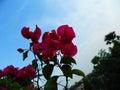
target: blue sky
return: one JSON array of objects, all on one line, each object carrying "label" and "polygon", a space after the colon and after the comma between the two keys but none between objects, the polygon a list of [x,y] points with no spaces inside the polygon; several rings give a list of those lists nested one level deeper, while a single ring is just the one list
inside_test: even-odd
[{"label": "blue sky", "polygon": [[[104,40],[104,36],[108,33],[112,31],[116,31],[119,35],[120,33],[120,17],[119,19],[120,13],[120,1],[118,0],[11,0],[0,0],[0,52],[0,57],[1,61],[0,68],[4,68],[8,65],[12,65],[20,67],[24,66],[30,63],[32,57],[23,62],[22,59],[22,55],[20,54],[16,51],[18,47],[27,48],[29,43],[29,41],[23,38],[20,33],[21,29],[23,26],[27,26],[31,28],[31,30],[34,30],[36,23],[42,30],[42,32],[49,31],[53,29],[57,29],[57,27],[64,24],[68,24],[68,25],[73,27],[76,34],[76,38],[74,39],[74,43],[76,44],[78,48],[78,52],[75,58],[78,64],[74,67],[77,68],[82,69],[86,74],[90,72],[92,69],[91,59],[96,55],[101,48],[106,48]],[[80,80],[80,78],[78,77],[74,77],[76,78],[69,83],[72,84],[76,81]]]}]

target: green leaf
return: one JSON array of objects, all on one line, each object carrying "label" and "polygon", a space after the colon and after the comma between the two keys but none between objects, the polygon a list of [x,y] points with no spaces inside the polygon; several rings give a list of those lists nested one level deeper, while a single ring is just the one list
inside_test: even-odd
[{"label": "green leaf", "polygon": [[49,61],[53,61],[55,65],[57,62],[57,56],[55,56]]},{"label": "green leaf", "polygon": [[76,64],[76,62],[74,58],[66,56],[64,56],[61,60],[61,62],[59,63],[70,64],[71,66],[71,62],[72,63]]},{"label": "green leaf", "polygon": [[72,71],[70,65],[63,65],[62,67],[62,71],[65,76],[68,77],[72,78]]},{"label": "green leaf", "polygon": [[50,78],[53,71],[54,65],[50,64],[48,64],[43,68],[43,72],[42,70],[44,77],[48,80]]},{"label": "green leaf", "polygon": [[10,86],[13,90],[13,88],[16,89],[17,89],[21,87],[19,83],[17,82],[12,82]]},{"label": "green leaf", "polygon": [[32,67],[36,70],[38,66],[37,61],[35,58],[32,62]]},{"label": "green leaf", "polygon": [[98,64],[99,60],[100,62],[100,57],[98,56],[96,56],[91,60],[92,64]]},{"label": "green leaf", "polygon": [[58,90],[57,83],[58,76],[54,76],[50,78],[49,78],[46,83],[44,89],[45,90]]},{"label": "green leaf", "polygon": [[37,55],[38,59],[41,60],[42,60],[42,55]]},{"label": "green leaf", "polygon": [[85,75],[83,71],[77,69],[73,69],[72,72],[73,74],[77,74],[76,75],[85,77]]},{"label": "green leaf", "polygon": [[28,56],[28,51],[25,51],[23,54],[23,62]]}]

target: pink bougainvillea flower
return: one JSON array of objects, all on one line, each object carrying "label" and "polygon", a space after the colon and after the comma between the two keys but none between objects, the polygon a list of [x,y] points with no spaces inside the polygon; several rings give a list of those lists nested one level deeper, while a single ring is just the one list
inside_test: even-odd
[{"label": "pink bougainvillea flower", "polygon": [[7,68],[4,68],[3,72],[6,76],[15,77],[16,77],[18,72],[18,68],[16,68],[12,65],[9,66],[5,67]]},{"label": "pink bougainvillea flower", "polygon": [[46,63],[49,64],[50,59],[54,57],[56,54],[56,52],[54,51],[52,51],[48,49],[48,51],[43,50],[42,55],[43,61],[44,59]]},{"label": "pink bougainvillea flower", "polygon": [[44,59],[47,60],[51,58],[56,55],[56,51],[58,50],[59,46],[59,40],[56,40],[59,38],[54,38],[58,36],[57,35],[54,31],[54,34],[53,32],[49,33],[50,32],[45,32],[42,38],[42,54]]},{"label": "pink bougainvillea flower", "polygon": [[36,76],[36,73],[32,66],[33,65],[27,65],[29,66],[23,67],[23,68],[19,70],[17,77],[20,78],[28,77],[33,78]]},{"label": "pink bougainvillea flower", "polygon": [[49,38],[49,32],[45,32],[42,37],[42,41],[44,41]]},{"label": "pink bougainvillea flower", "polygon": [[61,38],[60,42],[61,40],[61,43],[70,43],[75,36],[75,34],[73,28],[68,26],[69,25],[63,25],[59,27],[58,26],[57,32],[58,34]]},{"label": "pink bougainvillea flower", "polygon": [[30,39],[29,31],[29,27],[23,27],[21,31],[22,36],[27,39]]},{"label": "pink bougainvillea flower", "polygon": [[60,38],[60,37],[55,30],[52,30],[50,34],[50,38],[55,40],[59,40]]},{"label": "pink bougainvillea flower", "polygon": [[39,39],[41,35],[41,29],[36,25],[35,31],[33,32],[28,30],[30,29],[27,27],[23,27],[21,31],[22,36],[27,39],[30,39],[34,42],[38,42]]},{"label": "pink bougainvillea flower", "polygon": [[42,39],[42,45],[43,51],[45,49],[46,50],[50,49],[51,50],[56,50],[54,51],[58,50],[59,46],[59,39],[56,33],[54,32],[48,33],[50,32],[45,32]]},{"label": "pink bougainvillea flower", "polygon": [[40,54],[42,51],[41,43],[34,43],[32,49],[33,49],[33,53],[36,54]]},{"label": "pink bougainvillea flower", "polygon": [[39,39],[41,35],[41,30],[36,24],[35,32],[34,30],[33,34],[31,38],[33,42],[37,42]]},{"label": "pink bougainvillea flower", "polygon": [[66,56],[74,56],[77,52],[77,48],[72,42],[68,44],[62,44],[61,47],[61,53]]},{"label": "pink bougainvillea flower", "polygon": [[19,48],[16,50],[20,53],[23,53],[25,51],[21,48]]}]

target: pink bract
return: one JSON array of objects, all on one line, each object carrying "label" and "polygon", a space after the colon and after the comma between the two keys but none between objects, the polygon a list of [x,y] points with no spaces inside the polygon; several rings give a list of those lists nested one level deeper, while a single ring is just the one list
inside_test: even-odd
[{"label": "pink bract", "polygon": [[33,49],[32,47],[34,54],[40,54],[42,51],[41,43],[34,43],[33,45]]},{"label": "pink bract", "polygon": [[72,27],[70,27],[67,25],[63,25],[59,27],[58,26],[57,32],[60,37],[61,44],[62,43],[70,43],[73,39],[75,37],[75,33]]},{"label": "pink bract", "polygon": [[56,55],[56,52],[59,48],[59,40],[58,42],[57,38],[54,37],[57,37],[57,34],[52,32],[51,33],[47,32],[45,32],[42,39],[42,54],[44,59],[49,59]]},{"label": "pink bract", "polygon": [[23,67],[23,68],[19,70],[17,77],[20,78],[28,77],[33,78],[35,78],[36,74],[35,70],[33,69],[32,65],[27,65],[29,66]]},{"label": "pink bract", "polygon": [[45,49],[46,50],[51,49],[49,50],[54,50],[54,51],[58,50],[59,46],[59,40],[57,34],[52,32],[51,33],[47,32],[45,32],[42,39],[42,45],[43,51]]},{"label": "pink bract", "polygon": [[37,42],[39,39],[41,35],[41,29],[36,25],[35,31],[33,32],[33,36],[31,38],[33,42]]},{"label": "pink bract", "polygon": [[[74,56],[77,52],[77,48],[72,42],[73,38],[75,37],[75,33],[72,27],[70,27],[67,25],[63,25],[59,26],[57,30],[51,30],[50,34],[49,32],[45,32],[42,37],[42,42],[40,42],[38,41],[41,35],[41,30],[36,24],[36,27],[34,31],[34,32],[29,31],[29,28],[24,27],[21,32],[23,32],[22,35],[28,39],[29,38],[31,39],[33,44],[32,49],[34,54],[41,54],[43,58],[43,59],[48,61],[57,54],[58,51],[61,51],[62,54],[66,56]],[[19,52],[21,52],[20,49]]]},{"label": "pink bract", "polygon": [[41,29],[36,25],[35,31],[33,32],[28,30],[30,29],[27,27],[23,27],[21,31],[22,36],[27,39],[30,39],[34,42],[38,42],[39,39],[41,35]]},{"label": "pink bract", "polygon": [[60,37],[55,30],[52,30],[50,34],[50,38],[56,40],[60,40]]},{"label": "pink bract", "polygon": [[15,66],[9,65],[11,66],[6,66],[8,67],[4,68],[3,73],[6,75],[4,76],[16,77],[18,72],[18,68],[13,67]]},{"label": "pink bract", "polygon": [[30,39],[29,31],[29,27],[23,27],[21,31],[22,36],[27,39]]},{"label": "pink bract", "polygon": [[61,53],[66,56],[74,56],[77,52],[77,48],[72,42],[68,44],[62,44],[61,47]]}]

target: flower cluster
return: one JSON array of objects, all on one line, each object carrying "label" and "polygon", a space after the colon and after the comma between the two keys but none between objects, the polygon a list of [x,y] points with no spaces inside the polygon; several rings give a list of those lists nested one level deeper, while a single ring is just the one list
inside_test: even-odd
[{"label": "flower cluster", "polygon": [[[77,52],[77,48],[73,43],[72,41],[75,36],[75,34],[73,28],[68,26],[69,25],[63,25],[59,27],[58,28],[57,30],[53,30],[50,32],[46,32],[43,34],[42,41],[40,42],[38,41],[41,35],[41,29],[36,25],[35,31],[33,32],[29,30],[29,27],[23,27],[21,31],[22,36],[27,39],[31,39],[32,41],[32,46],[33,44],[32,48],[33,52],[38,55],[38,54],[43,56],[42,58],[44,61],[45,59],[48,64],[50,60],[50,59],[55,56],[59,54],[60,53],[64,56],[70,56],[70,57],[74,56]],[[23,50],[19,48],[18,50],[20,53],[24,51]]]},{"label": "flower cluster", "polygon": [[[8,83],[8,82],[12,84],[11,82],[15,83],[15,82],[19,84],[20,87],[20,85],[23,86],[27,86],[31,88],[31,84],[32,86],[33,88],[33,85],[31,83],[31,80],[36,77],[36,72],[32,67],[32,65],[29,65],[22,68],[21,69],[17,68],[16,69],[13,65],[9,65],[11,66],[8,66],[2,70],[0,70],[0,90],[9,90],[6,88],[10,87],[9,88],[14,85],[9,86]],[[26,77],[28,82],[29,79],[30,82],[29,83],[25,83],[26,81],[25,82]]]},{"label": "flower cluster", "polygon": [[12,77],[17,78],[22,78],[26,77],[35,78],[36,74],[35,70],[32,68],[32,65],[29,65],[24,67],[20,69],[16,68],[12,65],[8,66],[2,70],[0,70],[0,78],[8,76],[6,77],[10,77],[14,78]]},{"label": "flower cluster", "polygon": [[26,77],[35,78],[36,77],[36,73],[32,66],[33,65],[29,65],[25,67],[23,67],[23,68],[19,70],[17,74],[19,74],[17,76],[18,78],[22,78]]},{"label": "flower cluster", "polygon": [[[21,33],[24,38],[27,39],[29,39],[33,42],[30,42],[30,44],[29,49],[23,49],[21,48],[17,49],[18,52],[23,54],[23,61],[28,57],[28,53],[29,51],[33,53],[34,58],[32,61],[32,65],[29,65],[24,67],[20,69],[15,67],[12,65],[8,66],[2,70],[0,70],[0,90],[43,90],[58,90],[58,87],[56,86],[60,85],[63,86],[65,90],[68,90],[68,78],[73,78],[73,74],[84,77],[84,73],[82,71],[77,69],[73,69],[73,65],[77,63],[73,57],[77,52],[77,48],[75,44],[74,46],[73,40],[75,37],[75,33],[72,27],[70,27],[67,25],[63,25],[59,26],[56,30],[51,30],[51,32],[44,32],[42,38],[41,35],[42,33],[40,28],[36,25],[36,27],[34,31],[30,31],[30,28],[28,27],[24,27],[21,29]],[[64,85],[63,85],[56,80],[61,77],[65,77],[66,84]],[[54,70],[54,68],[60,69],[59,70],[63,73],[56,75],[52,74]],[[39,41],[40,37],[41,37],[41,41]],[[40,84],[43,83],[43,85]]]},{"label": "flower cluster", "polygon": [[[17,51],[23,54],[23,61],[28,57],[28,53],[29,51],[33,53],[34,58],[32,61],[32,65],[33,67],[36,71],[36,76],[34,82],[39,90],[40,88],[44,88],[44,90],[58,90],[57,86],[60,85],[62,85],[63,86],[65,90],[68,90],[68,78],[73,78],[73,74],[80,76],[84,76],[84,74],[81,70],[75,69],[73,69],[73,65],[77,63],[73,57],[77,52],[77,48],[75,44],[74,46],[73,40],[75,37],[75,33],[72,27],[70,27],[67,25],[63,25],[59,26],[56,30],[51,30],[51,32],[44,32],[42,38],[41,36],[41,30],[36,24],[36,27],[34,31],[30,31],[29,27],[24,27],[21,29],[21,33],[24,38],[27,39],[29,39],[33,42],[30,42],[30,45],[28,49],[23,49],[21,48],[17,49]],[[34,76],[33,73],[27,74],[26,73],[30,71],[26,68],[24,68],[20,70],[22,70],[25,72],[20,72],[20,76],[23,75],[23,76],[26,75],[30,77],[30,76]],[[57,82],[58,78],[60,78],[61,77],[65,77],[66,79],[66,85],[63,85]],[[60,74],[56,75],[52,74],[55,67],[62,71],[62,74]],[[40,82],[44,84],[41,87]],[[40,40],[39,42],[40,36],[41,38],[41,42]],[[33,87],[31,84],[29,87]]]},{"label": "flower cluster", "polygon": [[19,72],[18,68],[16,68],[12,65],[9,66],[5,67],[7,68],[4,68],[3,72],[2,72],[4,76],[15,77],[17,77],[17,73]]}]

